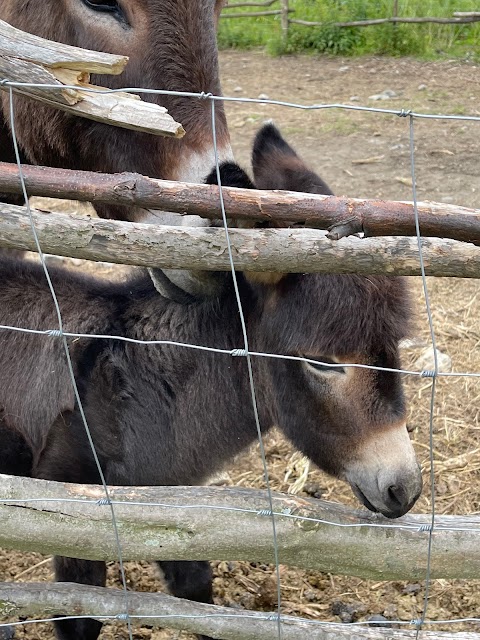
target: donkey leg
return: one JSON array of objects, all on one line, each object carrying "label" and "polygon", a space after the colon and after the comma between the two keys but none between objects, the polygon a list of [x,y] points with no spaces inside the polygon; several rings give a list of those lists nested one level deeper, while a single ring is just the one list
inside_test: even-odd
[{"label": "donkey leg", "polygon": [[[169,589],[170,593],[174,596],[208,604],[213,604],[212,579],[212,570],[210,564],[205,561],[159,561],[158,564],[164,575],[165,580]],[[212,640],[205,636],[198,636],[198,640]]]},{"label": "donkey leg", "polygon": [[32,466],[33,458],[31,450],[22,436],[12,429],[6,426],[4,422],[0,419],[0,473],[8,474],[18,476],[24,476],[29,477],[32,473]]},{"label": "donkey leg", "polygon": [[[61,582],[74,582],[82,584],[97,586],[105,586],[106,580],[106,563],[102,561],[87,561],[78,559],[63,557],[54,557],[54,564],[56,581]],[[103,623],[93,619],[59,620],[54,622],[56,637],[60,640],[97,640]]]},{"label": "donkey leg", "polygon": [[[34,469],[34,477],[62,482],[84,483],[89,484],[98,483],[98,473],[92,458],[89,447],[84,434],[81,430],[75,430],[75,424],[70,415],[66,414],[57,419],[50,429],[44,449]],[[58,556],[54,558],[55,580],[61,582],[71,582],[95,586],[106,586],[106,564],[102,561],[92,561]],[[74,619],[70,620],[58,620],[54,622],[56,637],[60,640],[97,640],[103,623],[93,619]]]}]

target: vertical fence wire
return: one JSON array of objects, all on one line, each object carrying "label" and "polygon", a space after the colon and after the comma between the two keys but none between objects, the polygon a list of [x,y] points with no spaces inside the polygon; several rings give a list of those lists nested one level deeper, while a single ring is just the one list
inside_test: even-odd
[{"label": "vertical fence wire", "polygon": [[62,342],[70,378],[75,398],[88,441],[107,501],[110,509],[115,540],[120,568],[122,586],[125,604],[125,611],[129,640],[133,640],[131,621],[129,615],[129,599],[121,545],[114,506],[110,499],[110,494],[91,433],[78,388],[74,371],[67,338],[63,332],[63,320],[59,304],[44,255],[42,250],[34,223],[23,173],[16,133],[13,91],[9,86],[9,108],[10,122],[16,162],[19,173],[22,191],[30,221],[30,225],[41,264],[53,301],[58,322],[58,328]]},{"label": "vertical fence wire", "polygon": [[247,329],[234,263],[223,194],[217,144],[215,109],[215,100],[210,98],[212,130],[216,172],[219,189],[219,197],[221,206],[223,227],[224,227],[231,272],[242,330],[251,396],[256,428],[263,468],[264,477],[267,493],[269,510],[271,514],[272,532],[274,551],[275,568],[277,581],[277,628],[278,640],[282,639],[281,616],[281,589],[278,545],[275,516],[273,508],[273,502],[268,469],[259,416],[253,372]]},{"label": "vertical fence wire", "polygon": [[434,365],[434,374],[432,381],[429,416],[429,450],[431,493],[431,523],[428,537],[427,560],[424,601],[421,617],[417,622],[417,631],[416,636],[417,640],[426,617],[431,580],[431,561],[435,520],[435,488],[433,434],[435,398],[436,394],[436,383],[438,372],[438,357],[436,345],[436,338],[425,271],[422,247],[423,243],[419,220],[417,200],[415,153],[414,118],[410,113],[409,118],[409,145],[412,188],[412,197],[414,209],[415,224],[424,299],[433,351]]}]

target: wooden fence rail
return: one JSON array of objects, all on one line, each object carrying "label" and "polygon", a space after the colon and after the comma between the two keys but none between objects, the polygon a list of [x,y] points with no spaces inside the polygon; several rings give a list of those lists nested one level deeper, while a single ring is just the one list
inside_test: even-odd
[{"label": "wooden fence rail", "polygon": [[[365,237],[386,236],[415,236],[414,208],[411,202],[384,201],[289,192],[256,190],[225,187],[223,191],[225,204],[229,218],[249,221],[253,224],[259,222],[287,223],[328,230],[328,238],[334,240],[357,233],[363,233]],[[212,219],[222,219],[218,187],[152,179],[135,173],[110,174],[56,169],[34,166],[23,166],[22,170],[29,195],[71,199],[101,203],[139,207],[199,216]],[[422,235],[428,237],[448,238],[480,245],[480,210],[434,202],[420,202],[417,206]],[[0,162],[0,192],[22,194],[22,189],[17,165]]]},{"label": "wooden fence rail", "polygon": [[[129,611],[133,625],[145,625],[183,630],[225,640],[278,640],[278,627],[274,613],[263,613],[197,603],[161,594],[154,594],[129,592]],[[48,611],[50,616],[61,615],[74,610],[77,615],[87,615],[91,617],[119,616],[126,609],[124,596],[121,590],[60,583],[49,585],[0,583],[0,614],[30,617]],[[418,635],[416,630],[369,628],[365,626],[324,624],[316,624],[306,619],[283,616],[281,622],[282,640],[414,640]],[[452,632],[421,631],[421,640],[453,640]],[[480,640],[480,633],[459,633],[454,636],[455,640]]]},{"label": "wooden fence rail", "polygon": [[[270,517],[263,512],[268,499],[265,490],[209,487],[110,487],[110,496],[113,500],[124,559],[186,559],[244,560],[264,562],[273,562]],[[281,562],[305,568],[377,579],[423,579],[426,567],[429,515],[407,515],[393,522],[380,516],[324,501],[274,493],[273,508],[277,521],[277,535]],[[70,484],[0,475],[0,545],[7,548],[94,559],[117,560],[117,549],[109,507],[101,501],[105,494],[102,486]],[[191,602],[164,595],[129,592],[129,611],[134,624],[171,627],[226,640],[276,640],[277,622],[269,614],[234,610]],[[119,615],[126,610],[123,593],[118,590],[67,584],[24,584],[0,583],[0,617],[75,614],[96,617]],[[477,578],[480,570],[480,517],[436,516],[431,572],[433,578]],[[416,631],[312,624],[302,619],[287,617],[282,621],[282,635],[285,640],[404,640],[416,637]],[[422,637],[431,640],[452,638],[452,633],[422,632]],[[480,640],[480,634],[458,633],[455,640]]]},{"label": "wooden fence rail", "polygon": [[[42,248],[47,253],[84,259],[153,267],[201,270],[230,271],[225,231],[221,228],[184,227],[138,224],[90,218],[80,215],[42,212],[33,210],[32,214]],[[310,272],[403,275],[420,275],[417,239],[404,237],[363,239],[352,237],[336,241],[329,240],[323,231],[312,229],[231,229],[229,233],[236,269],[243,271],[260,271],[288,273]],[[421,241],[426,275],[480,278],[480,247],[452,240],[426,238]],[[36,250],[30,227],[30,219],[26,208],[0,204],[0,247]]]},{"label": "wooden fence rail", "polygon": [[[240,560],[272,563],[274,559],[270,516],[263,513],[268,502],[265,490],[208,486],[204,487],[110,487],[110,497],[114,504],[123,557],[129,560]],[[281,563],[306,569],[377,580],[423,580],[426,573],[429,515],[408,514],[394,521],[365,510],[357,510],[335,503],[274,492],[272,509],[276,515],[279,556]],[[0,475],[0,547],[95,560],[117,560],[118,553],[109,506],[99,502],[106,494],[101,486],[72,484]],[[430,568],[432,578],[455,579],[476,579],[480,574],[480,516],[437,516],[435,520],[434,542]]]},{"label": "wooden fence rail", "polygon": [[[394,0],[392,16],[380,18],[348,21],[324,22],[306,20],[299,18],[292,18],[288,15],[296,11],[289,6],[290,0],[268,0],[264,2],[244,2],[227,4],[222,13],[222,18],[239,18],[258,17],[270,15],[281,15],[282,30],[284,38],[288,35],[288,29],[290,24],[314,27],[328,26],[341,28],[346,27],[361,27],[385,24],[424,24],[428,23],[443,24],[471,24],[480,21],[480,12],[454,12],[452,17],[403,17],[398,15],[398,0]],[[280,2],[281,8],[277,10],[235,13],[230,13],[228,9],[235,8],[272,6],[276,1]]]},{"label": "wooden fence rail", "polygon": [[[129,592],[128,601],[132,624],[177,629],[224,640],[278,640],[278,626],[274,612],[264,613],[198,603],[161,594],[154,594]],[[32,584],[0,583],[0,615],[31,617],[48,611],[49,615],[64,615],[66,611],[75,611],[77,616],[85,615],[101,619],[106,616],[119,617],[125,610],[125,595],[118,589],[108,589],[77,584],[60,583],[49,585],[44,583]],[[414,640],[418,635],[416,630],[396,629],[385,629],[351,625],[317,624],[305,619],[282,615],[281,626],[283,640]],[[452,640],[452,632],[421,631],[421,640]],[[454,636],[455,640],[480,640],[480,634],[459,632]]]}]

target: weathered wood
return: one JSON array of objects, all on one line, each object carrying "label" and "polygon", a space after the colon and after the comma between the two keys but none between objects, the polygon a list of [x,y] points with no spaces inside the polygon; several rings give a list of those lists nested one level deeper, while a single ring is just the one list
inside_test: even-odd
[{"label": "weathered wood", "polygon": [[263,2],[252,2],[228,3],[225,7],[224,5],[223,11],[235,8],[254,7],[267,7],[273,4],[279,0],[267,0]]},{"label": "weathered wood", "polygon": [[[223,228],[206,228],[135,224],[108,220],[92,219],[80,215],[42,212],[33,210],[32,215],[43,250],[47,253],[99,261],[146,266],[226,271],[230,270],[225,234]],[[416,238],[344,238],[339,241],[329,240],[322,231],[311,229],[231,229],[230,235],[236,269],[253,271],[344,273],[402,275],[419,275],[420,271]],[[480,247],[451,240],[424,238],[422,244],[426,275],[480,278]],[[0,247],[35,250],[26,208],[0,203]]]},{"label": "weathered wood", "polygon": [[72,106],[79,102],[80,98],[77,91],[63,86],[61,82],[57,79],[53,72],[40,65],[29,62],[8,56],[0,56],[0,79],[10,79],[15,78],[16,82],[39,84],[55,85],[59,89],[38,89],[34,87],[28,89],[28,95],[40,99],[50,99],[64,106]]},{"label": "weathered wood", "polygon": [[384,18],[355,21],[337,22],[319,22],[296,19],[290,19],[291,23],[307,26],[351,27],[360,27],[391,23],[421,24],[425,23],[448,24],[465,24],[480,21],[480,14],[473,13],[473,15],[448,18],[434,17],[401,17],[395,16]]},{"label": "weathered wood", "polygon": [[[353,233],[363,232],[366,237],[394,235],[415,235],[413,203],[359,199],[288,192],[240,189],[224,187],[223,191],[228,217],[235,219],[300,223],[312,228],[330,229],[329,237],[334,240]],[[24,166],[23,171],[29,195],[59,198],[68,198],[97,203],[118,204],[163,210],[215,219],[222,218],[217,187],[158,180],[131,173],[117,174],[105,174]],[[423,237],[440,237],[454,239],[480,245],[480,210],[441,203],[420,202],[417,207]],[[0,192],[21,194],[21,187],[17,165],[0,162]]]},{"label": "weathered wood", "polygon": [[[162,106],[140,100],[137,96],[124,93],[102,92],[103,93],[85,91],[90,85],[72,82],[78,89],[62,89],[31,87],[18,85],[13,87],[14,93],[38,100],[68,113],[111,125],[157,135],[179,138],[183,137],[185,132],[181,124],[175,121]],[[32,83],[44,76],[44,81],[61,87],[63,83],[59,82],[54,76],[50,83],[47,77],[51,74],[47,71],[41,72],[42,68],[30,63],[16,62],[9,59],[0,57],[0,77],[12,82],[25,82]],[[2,89],[8,92],[8,85],[3,85]],[[5,113],[9,108],[5,102]],[[92,87],[102,91],[102,87]],[[56,69],[55,76],[60,75]]]},{"label": "weathered wood", "polygon": [[283,12],[280,10],[270,10],[266,11],[250,12],[237,13],[233,14],[227,13],[222,13],[221,16],[223,18],[244,18],[259,17],[266,16],[279,15]]},{"label": "weathered wood", "polygon": [[289,14],[291,11],[289,8],[289,0],[281,0],[281,20],[282,36],[283,42],[285,45],[288,39],[289,21]]},{"label": "weathered wood", "polygon": [[[272,562],[274,558],[270,517],[262,512],[268,504],[265,490],[223,487],[111,487],[110,497],[113,501],[124,559],[137,560],[237,560]],[[275,493],[273,497],[273,509],[276,515],[280,563],[316,570],[379,580],[423,580],[426,572],[428,531],[423,530],[430,522],[430,515],[407,515],[393,522],[368,511],[357,511],[339,504]],[[67,484],[1,475],[0,480],[0,547],[92,559],[115,560],[118,552],[111,522],[110,507],[97,502],[105,496],[101,486]],[[480,516],[436,516],[431,564],[431,578],[477,578],[480,574]]]},{"label": "weathered wood", "polygon": [[[93,72],[118,74],[122,72],[128,60],[125,56],[119,56],[81,49],[43,39],[19,30],[0,20],[0,80],[5,80],[11,83],[27,83],[10,85],[15,93],[44,102],[66,112],[113,125],[159,135],[174,137],[182,137],[185,133],[181,125],[172,118],[164,107],[143,101],[137,96],[124,93],[101,93],[87,91],[91,89],[106,91],[101,87],[89,85],[89,74]],[[27,86],[30,84],[51,85],[44,88]],[[4,111],[8,114],[8,105],[4,97]],[[0,85],[0,89],[8,91],[8,85]],[[74,89],[63,86],[74,85]]]},{"label": "weathered wood", "polygon": [[480,19],[480,12],[476,12],[475,11],[471,12],[454,12],[453,15],[455,17],[474,17]]},{"label": "weathered wood", "polygon": [[[278,627],[274,613],[256,612],[198,603],[162,594],[128,592],[128,599],[130,619],[133,625],[164,627],[183,630],[225,640],[278,640]],[[0,583],[0,617],[48,615],[52,616],[74,611],[76,615],[87,615],[95,618],[116,617],[125,612],[125,597],[121,590],[65,583],[48,584],[42,583],[24,584]],[[416,638],[417,632],[411,629],[386,629],[344,624],[321,623],[291,616],[281,616],[282,636],[283,640],[408,640]],[[422,631],[421,638],[427,640],[452,640],[452,632]],[[454,635],[455,640],[480,640],[480,634],[460,632]]]},{"label": "weathered wood", "polygon": [[24,61],[31,62],[53,68],[61,68],[94,73],[121,74],[128,61],[128,57],[84,49],[44,39],[18,29],[4,21],[0,20],[0,56],[14,57]]},{"label": "weathered wood", "polygon": [[[275,613],[255,612],[197,603],[161,594],[154,594],[129,592],[128,596],[130,619],[133,625],[160,627],[182,630],[224,640],[278,640],[278,628]],[[125,598],[120,590],[65,583],[47,585],[43,583],[24,584],[0,583],[0,612],[4,609],[6,613],[26,617],[41,615],[46,611],[52,616],[74,610],[76,615],[85,615],[102,620],[120,616],[125,612]],[[324,623],[285,615],[281,617],[282,639],[287,640],[408,640],[417,638],[417,631],[410,629],[386,629],[337,623]],[[420,636],[428,640],[452,640],[452,632],[422,631]],[[455,640],[480,640],[480,634],[465,632],[455,633]]]}]

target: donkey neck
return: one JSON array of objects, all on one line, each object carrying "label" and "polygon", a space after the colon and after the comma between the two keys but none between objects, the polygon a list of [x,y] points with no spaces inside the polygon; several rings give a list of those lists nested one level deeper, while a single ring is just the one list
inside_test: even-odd
[{"label": "donkey neck", "polygon": [[[158,484],[189,484],[203,481],[256,439],[257,433],[246,361],[244,357],[198,350],[183,346],[162,346],[126,345],[120,366],[124,373],[132,372],[127,402],[118,415],[119,425],[115,428],[122,436],[125,455],[120,463],[109,464],[109,482],[127,482]],[[182,307],[156,297],[142,302],[142,317],[150,317],[157,329],[154,337],[189,344],[208,346],[230,350],[243,346],[243,338],[237,309],[229,293],[220,301]],[[269,409],[268,384],[261,367],[255,366],[254,376],[262,430],[267,431],[273,422]],[[135,328],[136,338],[145,332],[152,338],[152,330],[145,324],[139,331],[138,323]],[[247,312],[247,323],[252,328],[253,317]],[[98,425],[103,432],[109,429],[108,425]],[[138,428],[143,434],[138,438]]]}]

